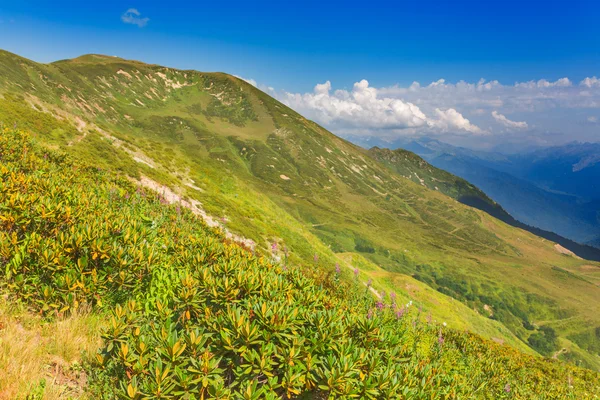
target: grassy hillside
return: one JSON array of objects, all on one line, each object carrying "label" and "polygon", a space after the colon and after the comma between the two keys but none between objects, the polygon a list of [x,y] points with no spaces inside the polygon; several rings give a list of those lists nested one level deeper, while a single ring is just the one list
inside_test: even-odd
[{"label": "grassy hillside", "polygon": [[[493,197],[503,199],[502,203],[511,206],[520,204],[521,212],[518,216],[526,221],[533,221],[534,226],[528,225],[516,219],[481,190],[469,182],[440,168],[435,167],[417,155],[409,151],[401,149],[391,150],[374,147],[369,150],[370,155],[375,159],[406,178],[434,190],[439,191],[465,204],[483,211],[500,220],[512,226],[522,229],[559,244],[581,257],[591,260],[600,261],[600,249],[587,245],[578,243],[552,232],[537,228],[537,226],[546,226],[535,221],[535,215],[541,214],[550,215],[556,221],[563,219],[568,221],[569,217],[563,214],[572,212],[574,208],[581,208],[573,198],[568,202],[563,202],[559,204],[541,201],[533,193],[541,193],[540,198],[548,195],[542,189],[526,189],[528,184],[504,173],[496,172],[482,165],[470,164],[466,163],[460,167],[461,163],[457,158],[450,156],[442,156],[435,158],[435,162],[444,164],[443,159],[448,157],[447,166],[454,171],[459,170],[461,175],[467,175],[471,177],[478,177],[473,181],[478,182],[488,188],[493,187]],[[569,236],[574,238],[588,230],[588,225],[581,222],[573,225],[574,229]],[[523,197],[524,192],[530,193]]]},{"label": "grassy hillside", "polygon": [[499,203],[516,218],[526,224],[557,233],[572,240],[593,246],[600,232],[597,216],[598,208],[594,201],[594,192],[598,189],[594,177],[597,172],[595,161],[598,147],[591,144],[569,144],[556,148],[551,148],[518,155],[505,155],[456,147],[431,139],[424,138],[407,143],[395,143],[399,146],[423,156],[428,162],[463,178],[476,185]]},{"label": "grassy hillside", "polygon": [[401,149],[392,150],[384,148],[374,147],[369,150],[369,154],[375,159],[406,178],[429,189],[439,191],[455,199],[460,201],[466,198],[477,198],[488,205],[490,208],[502,211],[501,207],[478,188],[461,178],[431,165],[426,161],[414,153]]},{"label": "grassy hillside", "polygon": [[[327,275],[316,258],[307,270],[260,255],[227,240],[222,229],[210,228],[190,210],[167,202],[164,196],[96,167],[76,162],[61,152],[37,146],[23,133],[5,129],[0,137],[0,207],[4,210],[0,222],[0,257],[5,274],[0,281],[3,301],[35,310],[46,319],[31,321],[45,331],[58,330],[37,340],[39,354],[21,354],[30,347],[29,327],[17,335],[5,326],[0,335],[24,346],[19,354],[8,353],[10,364],[1,363],[9,349],[0,349],[0,372],[11,380],[0,380],[0,394],[12,398],[63,398],[69,396],[108,399],[230,398],[237,399],[314,398],[492,398],[593,398],[600,395],[600,377],[596,372],[526,354],[476,335],[451,329],[423,314],[416,304],[401,304],[394,294],[376,300],[351,272],[338,269]],[[54,348],[43,340],[64,340],[60,333],[77,342],[57,343],[63,351],[51,371],[44,373],[34,361],[41,361]],[[88,350],[81,363],[69,361],[67,350]],[[101,328],[101,343],[94,353],[96,326]],[[31,364],[25,374],[4,373],[26,367],[18,362]],[[22,314],[3,319],[9,323],[26,318]]]},{"label": "grassy hillside", "polygon": [[[530,351],[570,360],[594,368],[600,368],[594,330],[600,326],[600,287],[582,271],[596,271],[599,265],[563,253],[555,244],[513,227],[405,178],[372,158],[368,152],[337,137],[243,81],[227,75],[178,70],[110,57],[93,55],[43,65],[6,53],[0,53],[0,122],[34,131],[36,140],[49,148],[58,148],[102,170],[113,171],[146,187],[158,190],[168,202],[185,203],[205,218],[209,225],[225,228],[232,240],[244,236],[247,246],[305,269],[332,272],[336,262],[342,263],[343,271],[358,268],[361,283],[372,279],[376,290],[392,291],[409,299],[420,295],[424,314],[432,313],[438,320]],[[315,257],[321,267],[315,269]]]}]

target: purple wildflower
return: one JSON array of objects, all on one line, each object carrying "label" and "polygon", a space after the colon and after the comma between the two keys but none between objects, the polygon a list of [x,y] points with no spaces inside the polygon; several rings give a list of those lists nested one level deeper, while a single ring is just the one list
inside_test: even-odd
[{"label": "purple wildflower", "polygon": [[396,298],[396,294],[395,292],[391,292],[390,295],[390,297],[392,301],[392,303],[395,303]]},{"label": "purple wildflower", "polygon": [[314,262],[317,263],[319,259],[318,253],[317,255],[315,252],[314,258]]},{"label": "purple wildflower", "polygon": [[504,390],[507,394],[508,393],[511,391],[511,387],[509,383],[507,383],[504,388]]},{"label": "purple wildflower", "polygon": [[129,193],[126,193],[125,195],[125,199],[127,199],[127,201],[130,197]]},{"label": "purple wildflower", "polygon": [[382,310],[385,307],[383,302],[380,301],[376,303],[376,306],[378,310]]},{"label": "purple wildflower", "polygon": [[353,272],[354,272],[354,276],[357,277],[358,277],[359,271],[356,267]]},{"label": "purple wildflower", "polygon": [[397,319],[401,319],[404,315],[406,310],[403,308],[399,308],[401,309],[396,310],[396,317]]},{"label": "purple wildflower", "polygon": [[335,270],[336,274],[340,274],[341,270],[339,263],[336,263],[335,266]]},{"label": "purple wildflower", "polygon": [[272,252],[276,252],[277,250],[277,243],[275,242],[273,242],[271,246]]},{"label": "purple wildflower", "polygon": [[367,318],[369,319],[372,319],[373,315],[373,310],[371,309],[370,308],[367,314]]},{"label": "purple wildflower", "polygon": [[443,345],[444,341],[444,339],[442,335],[441,336],[441,332],[438,338],[438,343],[440,346]]}]

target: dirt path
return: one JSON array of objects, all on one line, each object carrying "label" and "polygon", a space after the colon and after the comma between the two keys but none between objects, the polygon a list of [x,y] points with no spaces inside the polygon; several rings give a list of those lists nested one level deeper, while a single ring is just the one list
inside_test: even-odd
[{"label": "dirt path", "polygon": [[566,353],[569,351],[565,348],[562,348],[556,352],[552,355],[552,359],[558,359],[558,356],[564,353]]},{"label": "dirt path", "polygon": [[571,251],[565,248],[559,244],[555,244],[554,247],[554,249],[558,252],[562,254],[569,255],[578,259],[582,259],[582,258],[576,255]]},{"label": "dirt path", "polygon": [[139,181],[132,178],[130,178],[134,183],[139,184],[162,195],[165,200],[170,203],[175,203],[187,208],[203,219],[208,226],[213,227],[220,227],[224,231],[227,238],[246,246],[249,248],[254,249],[255,245],[254,241],[233,233],[227,229],[213,217],[205,212],[200,202],[191,198],[188,202],[170,188],[142,175]]}]

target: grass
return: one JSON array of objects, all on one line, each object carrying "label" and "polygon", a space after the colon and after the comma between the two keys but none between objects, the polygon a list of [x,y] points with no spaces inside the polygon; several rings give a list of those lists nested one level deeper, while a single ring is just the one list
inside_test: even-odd
[{"label": "grass", "polygon": [[[206,212],[225,224],[226,229],[257,242],[257,250],[269,253],[271,244],[277,241],[280,249],[287,247],[292,262],[310,269],[315,252],[331,274],[335,262],[348,263],[349,253],[362,257],[369,266],[363,271],[388,291],[417,296],[405,290],[407,284],[422,288],[420,300],[427,310],[452,324],[523,348],[532,332],[524,324],[552,326],[562,341],[600,325],[600,289],[597,284],[598,264],[559,254],[553,243],[506,224],[391,170],[367,152],[337,137],[244,82],[228,75],[182,71],[130,61],[94,56],[45,65],[32,62],[4,52],[0,56],[0,91],[14,112],[7,114],[6,123],[51,119],[51,114],[30,108],[22,98],[35,98],[52,114],[63,113],[62,122],[73,125],[79,117],[87,126],[73,136],[49,135],[43,126],[28,126],[43,145],[58,147],[90,164],[136,179],[144,175],[185,197],[199,201]],[[592,368],[600,368],[595,352],[586,348],[577,350]],[[447,180],[448,194],[476,191]],[[486,307],[493,307],[492,317]]]},{"label": "grass", "polygon": [[[0,221],[0,286],[5,292],[3,315],[6,321],[3,340],[24,349],[19,354],[4,346],[10,395],[32,398],[87,397],[96,399],[237,398],[256,399],[321,398],[486,398],[596,398],[600,393],[598,373],[523,352],[452,327],[425,314],[417,297],[434,303],[453,302],[412,280],[418,290],[408,289],[398,297],[378,293],[377,297],[360,281],[367,276],[353,277],[352,267],[358,265],[371,276],[384,271],[354,254],[319,254],[297,265],[272,242],[271,251],[251,250],[233,243],[222,229],[208,227],[195,213],[168,202],[163,194],[147,190],[115,172],[101,170],[34,142],[24,133],[5,129],[0,137],[0,206],[4,212]],[[344,270],[330,266],[327,256],[348,261]],[[489,329],[499,332],[502,327],[490,322]],[[23,308],[12,308],[7,305],[23,304]]]},{"label": "grass", "polygon": [[86,375],[83,369],[84,354],[94,354],[98,349],[100,342],[99,330],[103,319],[98,315],[80,311],[59,319],[48,321],[32,312],[23,304],[10,302],[4,294],[0,299],[0,377],[0,399],[62,399],[69,398],[86,399]]},{"label": "grass", "polygon": [[384,270],[361,256],[353,253],[340,254],[341,258],[354,268],[358,268],[360,279],[366,283],[369,279],[373,280],[373,286],[378,292],[382,291],[388,295],[393,292],[398,296],[398,303],[407,303],[412,300],[417,306],[421,307],[423,316],[437,322],[444,322],[454,329],[461,330],[467,330],[493,340],[510,345],[525,353],[534,354],[537,353],[521,341],[499,322],[482,317],[483,312],[481,313],[468,307],[451,297],[437,291],[410,276],[394,273]]}]

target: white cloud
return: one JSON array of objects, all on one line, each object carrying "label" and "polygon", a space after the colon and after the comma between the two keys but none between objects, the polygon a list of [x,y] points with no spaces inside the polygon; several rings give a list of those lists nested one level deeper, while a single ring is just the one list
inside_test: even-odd
[{"label": "white cloud", "polygon": [[140,28],[146,26],[150,19],[146,17],[141,18],[141,14],[136,8],[129,8],[121,17],[122,22],[129,24],[137,25]]},{"label": "white cloud", "polygon": [[499,123],[509,128],[518,129],[526,129],[529,127],[528,126],[527,122],[521,122],[513,121],[509,119],[503,115],[494,110],[491,114],[492,114],[493,118]]},{"label": "white cloud", "polygon": [[595,123],[599,122],[598,121],[598,118],[595,116],[590,116],[587,118],[588,122]]},{"label": "white cloud", "polygon": [[486,133],[481,129],[474,125],[467,119],[453,108],[449,108],[445,112],[437,108],[435,110],[436,116],[439,118],[435,122],[436,125],[442,128],[443,131],[447,131],[457,129],[467,132],[475,134],[481,134]]},{"label": "white cloud", "polygon": [[318,121],[327,124],[331,124],[346,128],[400,129],[425,126],[429,123],[426,117],[416,105],[397,99],[385,97],[378,97],[377,89],[369,86],[368,81],[363,80],[354,84],[353,91],[337,90],[332,94],[330,81],[315,86],[313,93],[300,94],[284,93],[283,102],[290,106],[307,114]]},{"label": "white cloud", "polygon": [[542,88],[565,87],[571,87],[572,83],[569,78],[561,78],[553,82],[551,82],[545,79],[541,79],[537,81],[532,81],[517,83],[516,82],[515,87],[528,88],[530,89],[535,88]]},{"label": "white cloud", "polygon": [[[370,86],[366,79],[355,83],[351,91],[341,90],[335,90],[332,94],[332,86],[330,81],[316,85],[312,93],[298,94],[284,92],[277,97],[286,104],[309,117],[331,128],[345,131],[358,129],[363,130],[393,131],[397,133],[403,130],[413,133],[420,130],[435,133],[454,131],[461,133],[480,134],[485,132],[473,124],[454,108],[448,108],[444,111],[438,108],[432,111],[433,117],[429,117],[414,103],[399,98],[382,95],[381,90]],[[420,85],[415,82],[407,90],[416,91],[420,90]],[[440,85],[444,84],[443,80],[436,83]]]},{"label": "white cloud", "polygon": [[444,87],[445,85],[445,79],[440,79],[437,81],[433,82],[428,85],[429,88],[440,87]]},{"label": "white cloud", "polygon": [[487,83],[484,79],[480,79],[477,84],[477,90],[480,91],[490,91],[496,88],[501,86],[501,84],[496,80],[488,82]]},{"label": "white cloud", "polygon": [[317,84],[314,89],[314,92],[317,94],[328,94],[331,89],[331,85],[330,81],[326,81],[325,83],[321,84]]},{"label": "white cloud", "polygon": [[595,76],[591,77],[587,77],[580,82],[580,85],[583,86],[590,88],[596,87],[600,87],[600,79]]}]

